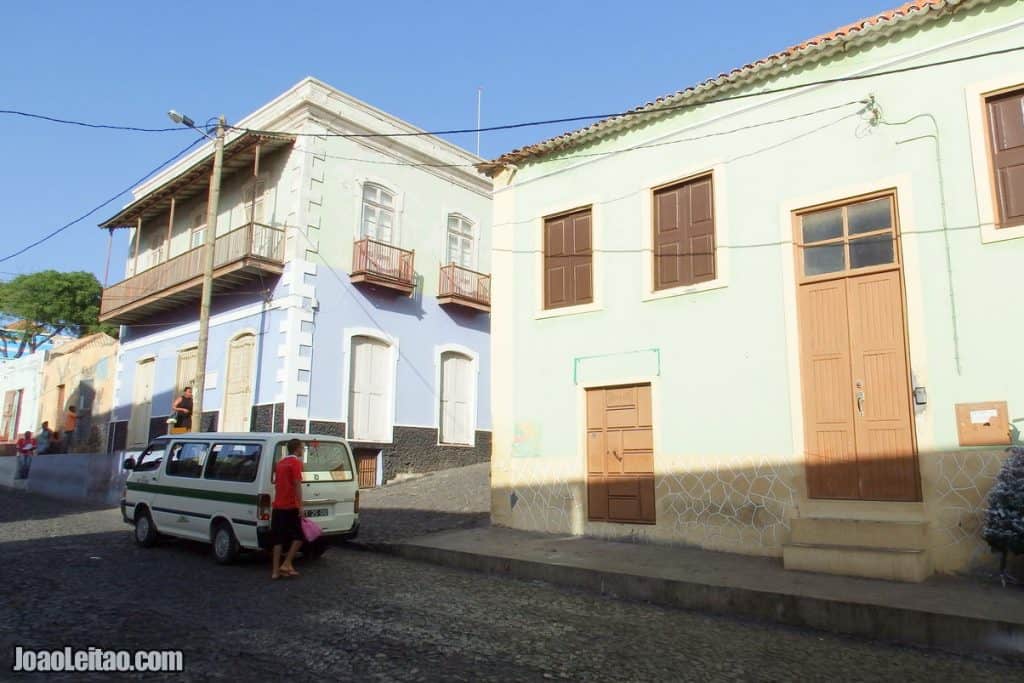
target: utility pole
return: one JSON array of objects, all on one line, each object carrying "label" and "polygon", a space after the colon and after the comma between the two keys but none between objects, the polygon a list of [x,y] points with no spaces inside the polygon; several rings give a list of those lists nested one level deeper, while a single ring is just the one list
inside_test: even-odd
[{"label": "utility pole", "polygon": [[197,349],[197,369],[195,385],[193,393],[192,432],[202,431],[202,422],[208,349],[209,321],[212,296],[216,234],[226,121],[222,115],[218,120],[215,138],[214,159],[209,189],[207,217],[204,237],[203,274]]}]

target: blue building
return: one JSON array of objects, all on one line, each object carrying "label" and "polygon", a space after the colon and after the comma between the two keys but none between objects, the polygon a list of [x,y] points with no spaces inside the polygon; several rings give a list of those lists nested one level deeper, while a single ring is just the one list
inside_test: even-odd
[{"label": "blue building", "polygon": [[[481,159],[433,135],[391,136],[421,130],[313,79],[307,79],[241,121],[228,133],[216,230],[215,275],[202,425],[203,430],[299,432],[346,435],[355,445],[362,484],[375,486],[402,472],[424,471],[488,460],[490,451],[489,316],[490,183],[473,168]],[[213,145],[207,145],[136,189],[134,201],[100,226],[132,232],[126,279],[105,289],[100,320],[123,325],[110,442],[113,449],[140,447],[165,429],[174,396],[195,380],[202,249]]]}]

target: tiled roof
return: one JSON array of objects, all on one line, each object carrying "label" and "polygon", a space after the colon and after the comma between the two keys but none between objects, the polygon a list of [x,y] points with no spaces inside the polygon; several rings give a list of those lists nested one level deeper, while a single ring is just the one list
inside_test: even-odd
[{"label": "tiled roof", "polygon": [[76,352],[94,344],[112,345],[117,343],[115,339],[103,333],[95,333],[78,339],[72,340],[53,349],[50,356],[60,356]]},{"label": "tiled roof", "polygon": [[726,86],[742,85],[767,69],[821,55],[825,50],[846,46],[855,41],[865,40],[879,29],[912,25],[914,19],[928,20],[938,18],[949,11],[984,3],[990,0],[913,0],[888,11],[855,22],[805,41],[769,56],[705,81],[694,86],[646,103],[623,114],[604,119],[577,130],[562,134],[544,141],[514,150],[480,166],[483,171],[493,173],[508,163],[514,164],[593,139],[600,133],[607,133],[633,124],[638,117],[632,115],[638,112],[652,112],[667,106],[678,106],[690,100],[696,103]]}]

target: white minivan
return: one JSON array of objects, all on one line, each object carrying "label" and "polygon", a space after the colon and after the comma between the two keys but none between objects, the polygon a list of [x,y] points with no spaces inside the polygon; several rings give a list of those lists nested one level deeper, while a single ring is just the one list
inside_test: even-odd
[{"label": "white minivan", "polygon": [[359,528],[359,492],[351,449],[344,439],[329,436],[271,433],[187,433],[158,437],[136,459],[128,458],[123,465],[129,473],[121,503],[122,518],[133,526],[136,543],[149,548],[163,535],[211,543],[215,560],[226,564],[234,560],[242,549],[251,550],[270,547],[270,521],[274,482],[274,465],[286,454],[288,440],[295,438],[303,442],[303,504],[305,516],[313,518],[324,531],[324,541],[304,547],[306,554],[319,555],[329,538],[355,538]]}]

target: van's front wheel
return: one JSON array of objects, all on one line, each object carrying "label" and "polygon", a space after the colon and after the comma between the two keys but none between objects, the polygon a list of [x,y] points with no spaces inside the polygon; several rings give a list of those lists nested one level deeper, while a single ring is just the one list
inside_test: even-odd
[{"label": "van's front wheel", "polygon": [[158,535],[148,510],[144,510],[135,513],[134,520],[134,537],[137,544],[142,547],[148,548],[154,546],[157,540]]},{"label": "van's front wheel", "polygon": [[212,536],[212,544],[213,554],[216,560],[220,564],[229,564],[235,561],[239,555],[240,547],[238,542],[230,526],[225,522],[219,522],[214,528]]}]

